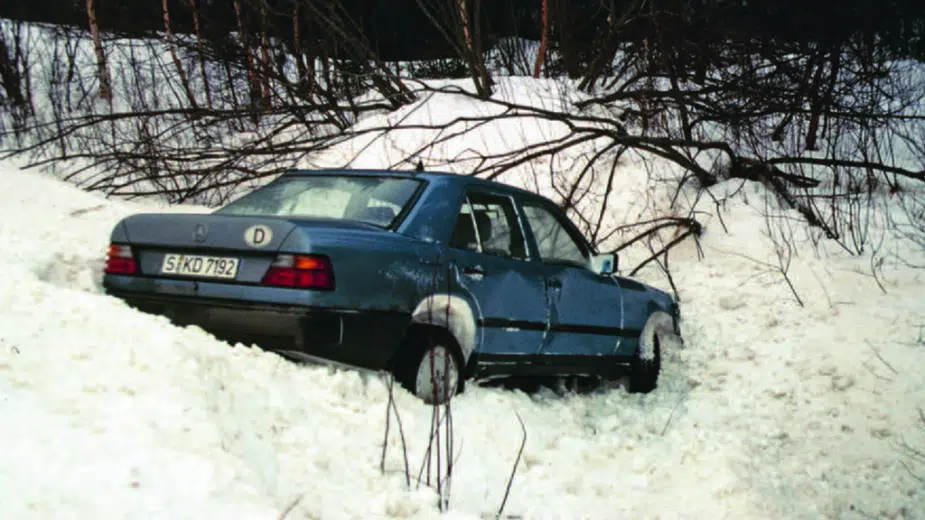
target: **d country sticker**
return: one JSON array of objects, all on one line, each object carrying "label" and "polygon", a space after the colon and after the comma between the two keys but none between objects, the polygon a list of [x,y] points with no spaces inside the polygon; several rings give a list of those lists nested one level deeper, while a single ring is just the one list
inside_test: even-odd
[{"label": "d country sticker", "polygon": [[269,227],[264,225],[255,225],[246,229],[244,235],[244,240],[250,247],[259,248],[266,246],[272,241],[273,233]]}]

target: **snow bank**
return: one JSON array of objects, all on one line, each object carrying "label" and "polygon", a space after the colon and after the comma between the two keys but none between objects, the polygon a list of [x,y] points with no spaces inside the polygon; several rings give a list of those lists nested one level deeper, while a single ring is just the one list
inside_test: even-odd
[{"label": "snow bank", "polygon": [[[493,88],[495,98],[503,104],[489,103],[456,92],[473,92],[472,80],[427,80],[425,88],[418,86],[419,100],[396,111],[367,115],[353,128],[363,133],[303,161],[299,166],[410,169],[418,159],[429,170],[469,175],[488,164],[508,163],[541,149],[554,148],[570,136],[571,131],[565,123],[537,116],[530,108],[561,114],[579,113],[576,104],[587,98],[570,80],[498,77]],[[578,188],[572,200],[576,211],[596,221],[601,203],[606,198],[610,209],[603,216],[600,236],[612,236],[602,247],[616,246],[622,235],[613,233],[614,228],[631,220],[644,220],[666,215],[686,216],[684,200],[677,208],[669,209],[677,179],[684,173],[631,151],[619,154],[607,137],[583,142],[550,156],[537,157],[523,162],[499,175],[495,180],[527,189],[561,202],[576,183]],[[594,107],[579,115],[587,117],[614,116]],[[593,168],[581,173],[591,157],[598,157]],[[583,127],[600,126],[597,122],[581,121]],[[612,163],[618,163],[613,178],[609,178]],[[635,260],[634,251],[628,251],[629,259]],[[588,228],[579,219],[573,219],[583,228]],[[508,103],[525,109],[508,107],[502,103]],[[484,118],[495,117],[488,124]]]},{"label": "snow bank", "polygon": [[[500,502],[522,436],[515,412],[526,422],[528,440],[505,513],[526,519],[629,518],[925,518],[925,490],[903,465],[925,474],[900,452],[903,440],[925,449],[925,429],[917,421],[917,408],[925,406],[924,271],[886,262],[882,274],[885,295],[867,273],[870,257],[796,255],[788,274],[806,307],[800,307],[777,271],[773,245],[763,233],[763,193],[750,184],[748,198],[730,198],[721,213],[726,232],[715,216],[702,239],[702,258],[692,243],[674,252],[670,262],[682,300],[684,349],[666,352],[659,390],[643,397],[614,389],[583,395],[527,394],[471,386],[453,402],[457,459],[449,518],[492,518]],[[197,328],[176,328],[162,318],[140,314],[101,293],[98,281],[109,230],[121,216],[149,207],[108,201],[39,175],[0,165],[0,270],[0,446],[0,518],[276,518],[298,498],[289,518],[437,518],[436,495],[430,488],[407,490],[394,427],[385,475],[378,472],[388,391],[378,376],[291,364],[263,351],[220,343]],[[432,411],[402,390],[397,393],[414,474],[420,468]],[[372,141],[362,154],[344,149],[329,152],[357,158],[352,166],[381,166],[399,144],[406,150],[436,137],[410,134],[390,145]],[[450,97],[420,104],[438,118],[484,108]],[[632,191],[652,188],[632,183],[648,175],[628,162],[619,199],[635,212]],[[485,129],[499,138],[522,139],[514,131]],[[717,197],[740,187],[724,184],[713,188]],[[521,126],[529,132],[561,131]]]}]

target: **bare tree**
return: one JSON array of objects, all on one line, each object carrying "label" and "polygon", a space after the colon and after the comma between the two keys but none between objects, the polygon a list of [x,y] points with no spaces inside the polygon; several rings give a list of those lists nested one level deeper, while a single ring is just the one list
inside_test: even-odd
[{"label": "bare tree", "polygon": [[[233,4],[238,30],[241,40],[241,48],[244,56],[247,69],[247,75],[251,106],[255,107],[260,105],[262,101],[262,95],[254,58],[250,38],[250,34],[245,24],[241,0],[234,0]],[[253,112],[252,115],[255,126],[259,123],[259,116],[257,112]]]},{"label": "bare tree", "polygon": [[200,15],[199,10],[196,4],[196,0],[187,0],[188,5],[192,14],[193,27],[195,36],[198,58],[199,69],[205,95],[207,107],[210,109],[213,107],[211,90],[209,82],[209,77],[207,71],[203,41],[204,41],[200,26]]},{"label": "bare tree", "polygon": [[541,15],[541,32],[540,43],[535,62],[533,73],[533,78],[538,78],[540,74],[547,50],[547,42],[549,30],[548,17],[549,8],[548,7],[548,0],[542,0]]},{"label": "bare tree", "polygon": [[95,0],[87,0],[86,4],[88,16],[88,21],[90,28],[97,59],[99,84],[99,94],[101,98],[108,101],[112,101],[112,90],[110,77],[104,48],[102,44],[96,13],[95,4]]},{"label": "bare tree", "polygon": [[177,53],[175,39],[171,23],[169,9],[169,0],[163,0],[162,4],[163,18],[166,38],[169,51],[175,66],[177,75],[186,94],[187,101],[193,109],[198,108],[198,104],[191,88],[189,80],[183,65]]},{"label": "bare tree", "polygon": [[[601,3],[597,38],[569,68],[583,93],[548,106],[495,96],[485,50],[484,5],[478,0],[416,0],[423,14],[450,45],[476,87],[475,94],[401,78],[403,69],[383,62],[350,11],[338,2],[299,0],[285,13],[276,13],[258,0],[234,0],[231,11],[238,35],[207,35],[197,27],[195,37],[144,40],[147,50],[111,49],[133,65],[113,86],[133,109],[103,114],[87,103],[96,72],[84,69],[82,36],[62,32],[49,60],[57,66],[45,85],[54,101],[49,114],[39,114],[28,128],[32,140],[7,152],[29,154],[35,165],[82,163],[67,173],[86,187],[120,195],[163,194],[171,200],[222,201],[237,186],[277,172],[324,149],[353,140],[392,139],[404,130],[430,130],[435,139],[410,148],[390,166],[405,165],[410,158],[431,156],[430,165],[495,179],[512,172],[541,171],[561,204],[596,242],[612,249],[628,243],[648,246],[651,254],[632,271],[665,262],[671,247],[702,234],[701,215],[720,211],[710,188],[732,178],[761,184],[778,199],[781,211],[794,210],[812,227],[812,241],[831,241],[851,254],[870,254],[885,226],[916,233],[918,191],[925,180],[925,88],[920,63],[901,59],[863,38],[833,37],[823,43],[783,40],[773,43],[703,23],[653,2]],[[611,195],[626,156],[670,165],[678,173],[671,210],[641,216],[637,223],[613,224]],[[434,93],[473,97],[491,110],[440,123],[408,125],[404,120],[359,128],[351,126],[363,114],[392,110]],[[440,157],[440,147],[491,123],[508,120],[524,126],[546,121],[567,131],[534,138],[522,146],[500,151],[473,147],[458,157]],[[547,4],[548,59],[558,58],[554,39],[565,27],[559,3]],[[509,71],[530,74],[520,43],[496,54]],[[183,56],[196,56],[209,106],[200,107],[198,87],[191,80]],[[874,207],[886,195],[902,200],[905,213],[882,223],[877,215],[896,207]],[[257,129],[240,124],[249,119],[262,121]],[[24,70],[21,62],[14,62],[12,73]],[[172,28],[167,10],[163,27]]]},{"label": "bare tree", "polygon": [[[417,0],[417,4],[444,38],[455,50],[460,58],[464,59],[468,65],[469,72],[480,98],[487,99],[491,96],[493,81],[485,65],[483,49],[483,42],[481,30],[481,0]],[[473,5],[470,13],[469,3]]]},{"label": "bare tree", "polygon": [[30,62],[27,50],[24,50],[22,24],[15,23],[9,35],[0,26],[0,107],[6,106],[11,114],[13,131],[18,134],[25,126],[33,111],[30,70]]},{"label": "bare tree", "polygon": [[[159,194],[172,201],[222,202],[242,183],[255,182],[284,170],[300,158],[343,141],[343,133],[361,114],[399,107],[415,98],[394,73],[375,57],[357,26],[336,3],[304,0],[297,3],[303,18],[320,19],[337,39],[336,47],[322,45],[324,62],[339,68],[357,67],[357,75],[344,75],[355,87],[347,91],[335,72],[317,82],[306,66],[303,73],[291,74],[285,62],[305,56],[287,56],[285,42],[305,38],[293,34],[291,17],[279,26],[275,17],[257,18],[268,6],[256,0],[235,0],[232,16],[240,30],[237,38],[204,34],[195,22],[195,35],[177,37],[169,3],[161,3],[163,36],[140,39],[131,45],[114,46],[102,57],[127,64],[105,81],[109,94],[117,92],[125,102],[119,110],[99,110],[91,104],[93,78],[99,78],[99,71],[84,70],[87,51],[98,56],[100,31],[90,46],[78,31],[31,28],[33,34],[44,30],[52,44],[31,49],[53,64],[41,85],[53,103],[22,128],[30,137],[17,144],[7,141],[1,155],[18,154],[31,156],[35,167],[57,164],[64,176],[86,188],[124,196]],[[22,59],[7,69],[7,83],[18,74],[30,82],[40,68],[28,67]],[[188,74],[198,65],[202,83],[195,85]],[[245,121],[266,121],[267,125],[241,125]],[[356,100],[370,89],[379,95]],[[191,4],[194,22],[198,19],[196,4]],[[0,110],[0,122],[11,113]],[[249,92],[252,97],[241,99],[241,92]],[[187,57],[197,61],[188,66]]]}]

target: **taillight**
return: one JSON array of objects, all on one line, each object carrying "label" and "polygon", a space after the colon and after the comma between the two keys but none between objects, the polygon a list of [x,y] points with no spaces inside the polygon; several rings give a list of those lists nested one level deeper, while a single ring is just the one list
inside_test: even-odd
[{"label": "taillight", "polygon": [[282,254],[277,257],[268,270],[262,281],[263,285],[322,290],[333,290],[335,287],[333,270],[329,259],[324,256],[313,256]]},{"label": "taillight", "polygon": [[109,248],[107,259],[104,271],[107,274],[132,275],[137,273],[137,266],[130,246],[121,244],[111,244]]}]

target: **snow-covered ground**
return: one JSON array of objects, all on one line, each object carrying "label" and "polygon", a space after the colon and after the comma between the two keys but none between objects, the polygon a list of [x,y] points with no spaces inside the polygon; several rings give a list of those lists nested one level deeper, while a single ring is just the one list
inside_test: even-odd
[{"label": "snow-covered ground", "polygon": [[[453,404],[457,457],[449,512],[440,517],[434,489],[407,487],[394,426],[384,475],[379,469],[388,391],[379,376],[292,364],[260,350],[220,343],[197,328],[176,328],[162,318],[142,314],[101,293],[99,279],[109,232],[118,219],[133,212],[165,209],[144,203],[127,204],[83,192],[49,177],[0,164],[0,468],[0,519],[89,518],[278,518],[291,504],[290,519],[389,518],[487,518],[495,515],[521,441],[520,414],[529,436],[504,514],[517,519],[701,518],[925,518],[925,486],[908,471],[925,472],[902,452],[903,442],[925,450],[925,427],[917,417],[925,403],[925,272],[887,261],[882,270],[883,293],[869,273],[870,258],[806,250],[794,259],[789,276],[806,307],[799,307],[780,274],[760,262],[776,262],[773,246],[765,235],[761,187],[746,185],[747,197],[730,197],[721,213],[727,232],[715,217],[701,240],[703,257],[691,242],[672,252],[671,267],[682,301],[684,348],[667,353],[659,390],[643,397],[614,389],[579,395],[534,394],[470,386]],[[432,409],[400,390],[396,396],[409,447],[412,472],[417,474],[427,443]],[[618,191],[628,208],[646,177],[629,160]],[[360,166],[387,165],[393,145],[364,149]],[[471,110],[466,101],[444,107],[431,100],[431,113]],[[717,198],[740,187],[730,183],[711,188]],[[644,279],[665,286],[655,269],[648,269]],[[513,139],[513,129],[492,130]]]}]

